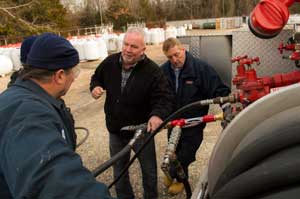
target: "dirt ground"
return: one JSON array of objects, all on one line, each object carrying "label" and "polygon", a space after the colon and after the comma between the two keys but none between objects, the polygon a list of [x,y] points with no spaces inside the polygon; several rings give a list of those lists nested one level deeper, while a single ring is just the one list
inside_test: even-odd
[{"label": "dirt ground", "polygon": [[[108,140],[108,133],[105,126],[105,120],[103,108],[104,104],[105,96],[97,100],[92,99],[89,92],[89,84],[90,78],[100,61],[96,61],[92,62],[85,62],[80,64],[81,72],[77,80],[76,79],[67,95],[64,97],[66,104],[70,107],[75,118],[77,128],[78,126],[89,128],[90,134],[86,142],[77,149],[77,152],[81,155],[84,165],[91,170],[103,163],[109,159]],[[190,175],[190,182],[193,190],[194,189],[202,170],[208,162],[211,152],[221,130],[219,123],[212,123],[207,125],[204,132],[204,140],[197,154],[197,160],[189,167]],[[135,161],[129,170],[134,191],[137,199],[142,198],[143,192],[140,169],[137,161]],[[158,167],[160,167],[167,143],[166,131],[162,131],[155,137]],[[162,64],[165,60],[165,58],[161,51],[161,45],[157,45],[155,46],[147,46],[146,54],[158,64]],[[168,195],[162,183],[163,175],[161,169],[158,169],[158,175],[159,199],[173,198],[174,199],[180,199],[185,197],[185,192],[176,196],[172,196]],[[97,178],[100,181],[108,185],[113,181],[112,172],[111,167]],[[6,87],[9,77],[0,77],[0,92],[2,92]],[[77,131],[79,142],[85,133],[79,131]],[[219,112],[219,108],[211,108],[210,110],[215,113]],[[115,196],[115,192],[113,188],[111,190],[112,195]]]}]

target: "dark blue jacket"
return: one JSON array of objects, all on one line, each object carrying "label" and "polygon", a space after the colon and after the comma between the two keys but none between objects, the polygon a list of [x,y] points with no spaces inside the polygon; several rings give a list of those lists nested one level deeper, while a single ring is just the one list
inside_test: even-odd
[{"label": "dark blue jacket", "polygon": [[97,182],[89,171],[83,167],[80,157],[73,151],[74,147],[74,139],[66,113],[63,102],[52,97],[47,93],[37,84],[30,80],[24,81],[18,80],[15,84],[5,91],[0,96],[0,191],[0,199],[13,198],[39,198],[43,199],[58,198],[85,198],[89,199],[94,198],[110,198],[109,194],[105,185]]},{"label": "dark blue jacket", "polygon": [[[229,94],[230,90],[222,81],[216,72],[211,66],[197,58],[193,57],[190,53],[186,52],[186,59],[183,68],[180,73],[179,77],[178,90],[176,94],[176,110],[190,103],[200,100],[208,99],[219,96],[225,96]],[[175,75],[170,62],[168,61],[162,65],[164,73],[167,76],[168,80],[172,87],[173,92],[175,93]],[[189,118],[202,116],[208,113],[208,107],[195,108],[182,114],[181,117],[185,118]]]}]

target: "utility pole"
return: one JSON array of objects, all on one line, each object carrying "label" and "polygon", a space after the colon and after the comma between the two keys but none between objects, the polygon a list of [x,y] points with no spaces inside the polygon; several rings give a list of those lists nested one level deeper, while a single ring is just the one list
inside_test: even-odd
[{"label": "utility pole", "polygon": [[221,17],[225,17],[225,4],[224,0],[222,0],[222,10],[223,14],[222,12],[223,16]]},{"label": "utility pole", "polygon": [[100,19],[101,27],[103,24],[102,11],[102,4],[101,0],[99,0],[98,2],[99,4],[99,8],[98,6],[99,9]]}]

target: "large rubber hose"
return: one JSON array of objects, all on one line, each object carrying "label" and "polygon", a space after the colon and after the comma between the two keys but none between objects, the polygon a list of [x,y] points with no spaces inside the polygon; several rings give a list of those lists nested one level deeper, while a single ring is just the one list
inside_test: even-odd
[{"label": "large rubber hose", "polygon": [[107,161],[92,171],[93,176],[96,177],[102,173],[111,166],[122,157],[126,154],[130,152],[131,151],[131,147],[130,145],[126,145],[122,150],[112,157]]},{"label": "large rubber hose", "polygon": [[252,131],[255,127],[269,118],[284,110],[299,106],[300,106],[300,85],[296,84],[286,88],[270,94],[258,100],[249,106],[238,115],[225,129],[221,135],[215,146],[210,159],[209,163],[208,174],[209,194],[213,193],[216,185],[221,175],[225,170],[231,162],[233,153],[240,143],[248,133]]},{"label": "large rubber hose", "polygon": [[186,194],[186,198],[189,199],[191,198],[192,194],[191,187],[189,182],[188,179],[184,179],[182,183],[184,184],[184,186]]},{"label": "large rubber hose", "polygon": [[267,194],[264,194],[263,196],[256,198],[259,199],[299,199],[300,191],[300,187],[298,186],[292,187],[294,186],[289,186],[291,187],[284,187],[283,189],[279,189]]},{"label": "large rubber hose", "polygon": [[166,126],[168,122],[177,117],[182,113],[195,107],[200,107],[209,105],[212,102],[205,100],[201,100],[203,101],[199,101],[186,105],[183,107],[179,109],[167,117],[159,127],[147,138],[145,142],[130,160],[126,166],[123,169],[120,174],[108,187],[110,189],[126,172],[130,166],[141,152],[160,130]]},{"label": "large rubber hose", "polygon": [[292,109],[286,110],[273,116],[253,129],[241,142],[233,153],[231,161],[225,170],[221,175],[218,180],[215,187],[214,192],[216,192],[230,180],[251,168],[269,156],[285,148],[300,144],[300,106]]},{"label": "large rubber hose", "polygon": [[300,174],[299,170],[300,164],[300,145],[296,145],[285,149],[275,154],[270,156],[264,160],[259,163],[255,166],[234,178],[222,187],[221,189],[211,196],[211,199],[230,198],[255,198],[258,196],[275,191],[283,187],[291,186],[295,185],[299,186],[299,182]]}]

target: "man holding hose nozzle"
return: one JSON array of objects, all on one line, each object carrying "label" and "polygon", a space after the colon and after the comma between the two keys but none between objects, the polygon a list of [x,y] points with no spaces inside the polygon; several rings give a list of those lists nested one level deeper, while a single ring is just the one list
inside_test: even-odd
[{"label": "man holding hose nozzle", "polygon": [[[163,51],[168,60],[168,61],[161,66],[169,82],[172,86],[172,90],[175,96],[176,102],[176,110],[186,105],[196,101],[222,96],[226,96],[230,93],[230,89],[224,84],[214,69],[206,63],[194,57],[188,52],[184,48],[178,39],[174,38],[170,38],[163,42]],[[185,173],[188,178],[188,166],[195,160],[195,156],[203,138],[203,130],[206,124],[202,123],[194,127],[186,128],[182,129],[182,133],[176,151],[177,158],[181,164]],[[165,175],[164,183],[168,188],[168,192],[171,194],[177,194],[183,191],[184,187],[183,183],[177,182],[178,178],[174,165],[171,165],[170,172],[172,179],[170,179]],[[209,107],[202,107],[200,108],[195,108],[180,115],[179,118],[191,118],[206,115]]]},{"label": "man holding hose nozzle", "polygon": [[[106,90],[106,99],[104,108],[106,116],[106,125],[109,132],[109,138],[110,154],[112,157],[124,148],[132,138],[133,134],[128,132],[119,132],[122,127],[144,123],[148,122],[148,132],[153,131],[161,124],[163,119],[169,115],[173,109],[173,97],[166,78],[160,68],[144,54],[146,48],[144,38],[144,33],[142,29],[134,28],[128,30],[125,35],[123,43],[122,52],[111,55],[104,60],[97,68],[91,79],[90,88],[92,96],[97,100]],[[154,140],[151,140],[147,146],[138,157],[142,170],[144,193],[144,199],[156,199],[158,194],[157,191],[157,167]],[[123,199],[132,199],[135,197],[129,179],[128,170],[125,175],[117,182],[115,186],[118,198]],[[130,151],[114,164],[114,178],[116,179],[129,161],[130,157]],[[146,138],[137,141],[133,147],[135,153],[140,147]]]}]

